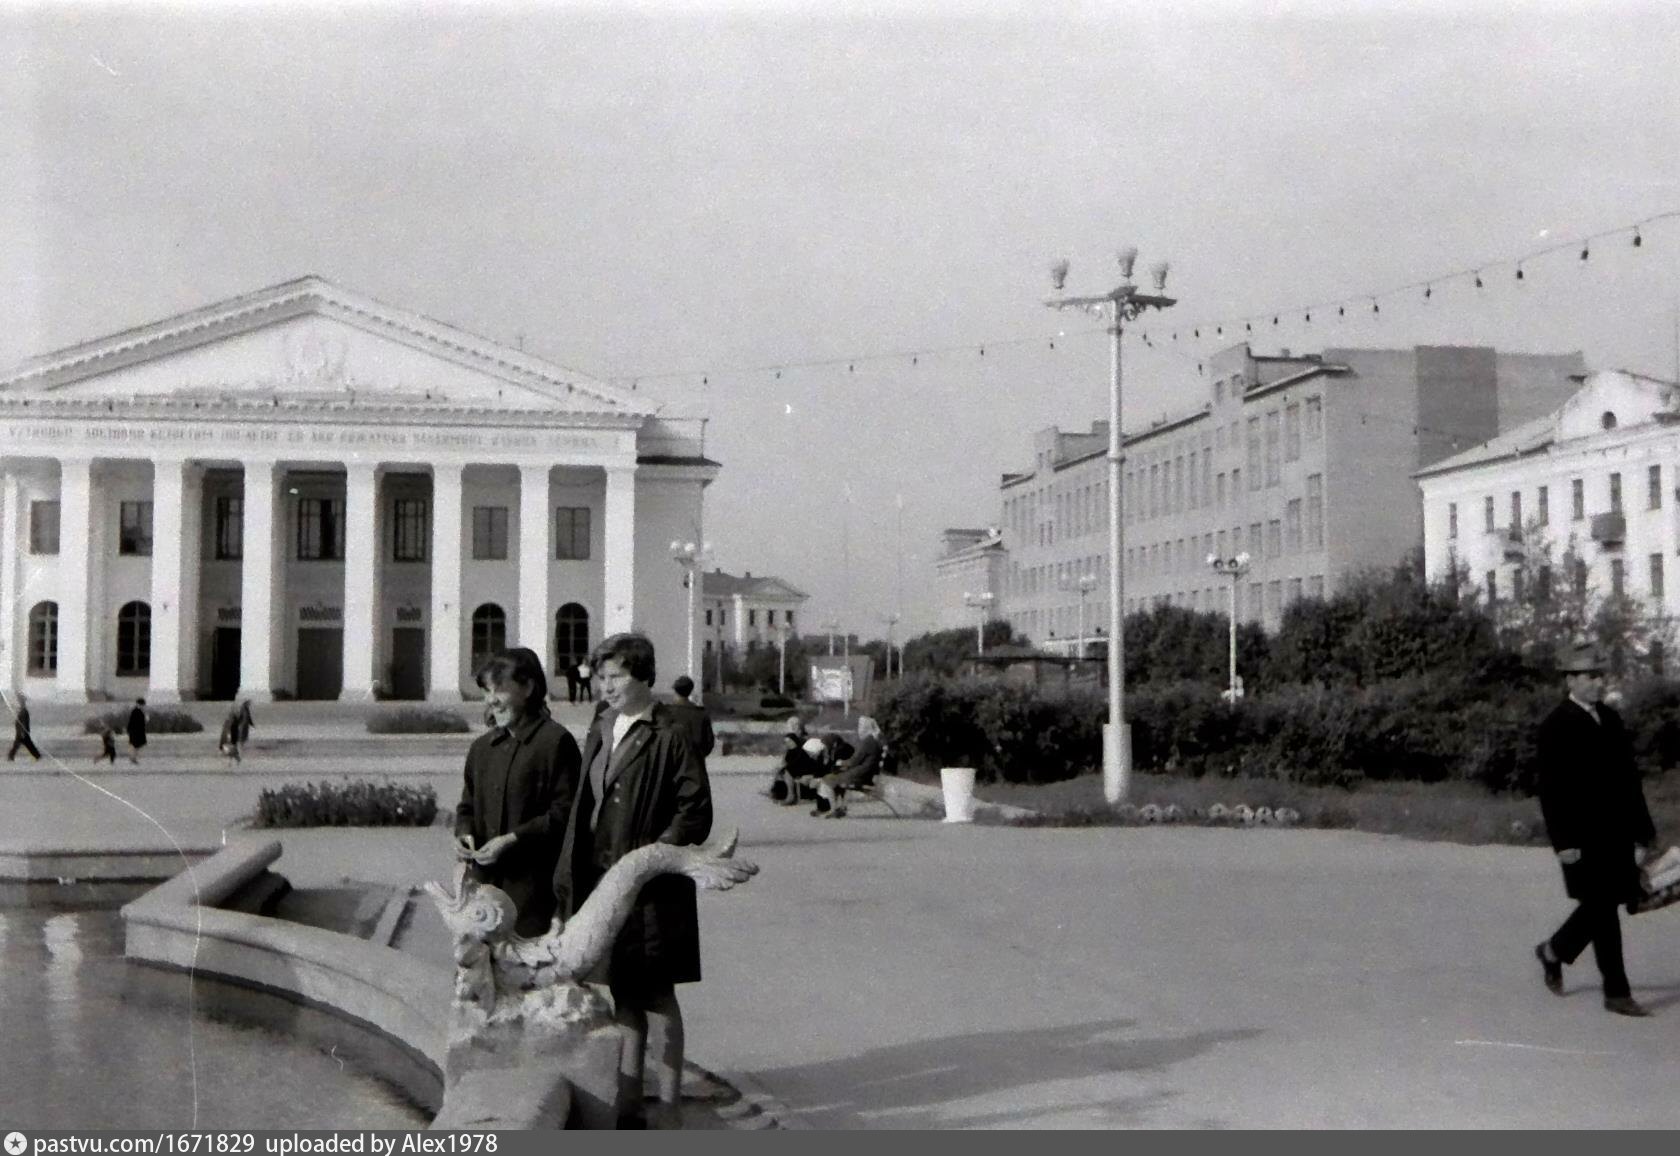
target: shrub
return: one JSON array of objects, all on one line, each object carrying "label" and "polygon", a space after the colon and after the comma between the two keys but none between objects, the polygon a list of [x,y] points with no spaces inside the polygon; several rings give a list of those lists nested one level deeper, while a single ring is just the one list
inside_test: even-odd
[{"label": "shrub", "polygon": [[376,713],[367,719],[366,728],[372,734],[421,734],[468,733],[472,729],[466,719],[456,712],[442,709],[408,707],[389,712]]},{"label": "shrub", "polygon": [[[189,713],[181,710],[147,707],[146,712],[148,734],[185,733],[195,733],[204,731],[204,725]],[[132,706],[84,720],[83,729],[86,734],[99,734],[107,724],[120,736],[126,732],[127,722]]]},{"label": "shrub", "polygon": [[255,826],[265,828],[324,826],[430,826],[438,812],[437,797],[432,785],[412,786],[390,782],[376,783],[364,780],[294,784],[260,791]]}]

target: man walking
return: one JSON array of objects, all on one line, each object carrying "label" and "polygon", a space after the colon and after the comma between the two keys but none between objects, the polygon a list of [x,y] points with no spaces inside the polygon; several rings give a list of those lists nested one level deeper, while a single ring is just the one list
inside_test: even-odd
[{"label": "man walking", "polygon": [[692,750],[704,762],[714,748],[715,738],[712,723],[708,712],[700,705],[693,702],[694,681],[687,674],[677,677],[671,685],[677,700],[671,705],[672,714],[684,731]]},{"label": "man walking", "polygon": [[17,705],[14,715],[14,740],[7,757],[8,761],[13,761],[20,747],[26,750],[38,762],[42,756],[33,741],[30,731],[30,714],[25,697],[19,693],[17,697]]},{"label": "man walking", "polygon": [[1617,907],[1642,893],[1636,855],[1655,842],[1655,831],[1619,713],[1602,703],[1605,665],[1593,645],[1570,647],[1559,664],[1567,685],[1567,697],[1547,716],[1539,731],[1540,801],[1548,835],[1561,865],[1567,894],[1579,905],[1552,937],[1535,947],[1548,990],[1563,995],[1563,966],[1574,962],[1590,942],[1602,978],[1605,1007],[1616,1014],[1639,1017],[1651,1014],[1633,998],[1623,961],[1621,932]]}]

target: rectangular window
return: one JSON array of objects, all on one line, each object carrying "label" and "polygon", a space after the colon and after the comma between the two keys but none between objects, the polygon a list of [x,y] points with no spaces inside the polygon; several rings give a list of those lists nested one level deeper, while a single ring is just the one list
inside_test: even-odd
[{"label": "rectangular window", "polygon": [[1262,523],[1256,522],[1250,524],[1248,534],[1248,551],[1253,558],[1258,559],[1263,555],[1262,536]]},{"label": "rectangular window", "polygon": [[1536,518],[1539,525],[1543,526],[1549,524],[1549,486],[1543,485],[1538,488]]},{"label": "rectangular window", "polygon": [[1494,498],[1490,495],[1484,499],[1484,513],[1485,531],[1491,533],[1496,529],[1495,521],[1496,519]]},{"label": "rectangular window", "polygon": [[1610,512],[1615,513],[1622,513],[1622,478],[1620,472],[1612,472],[1609,478],[1609,490]]},{"label": "rectangular window", "polygon": [[215,502],[215,538],[214,555],[216,560],[242,560],[242,529],[243,523],[242,510],[243,502],[242,497],[218,496]]},{"label": "rectangular window", "polygon": [[1510,506],[1511,514],[1509,526],[1510,532],[1514,535],[1520,534],[1523,525],[1522,516],[1522,496],[1520,491],[1513,491],[1510,496]]},{"label": "rectangular window", "polygon": [[1260,489],[1262,480],[1262,447],[1261,418],[1257,416],[1247,419],[1247,465],[1249,480],[1249,490],[1254,491]]},{"label": "rectangular window", "polygon": [[1225,530],[1222,529],[1217,532],[1217,541],[1216,552],[1217,556],[1223,558],[1228,556],[1227,551],[1227,535]]},{"label": "rectangular window", "polygon": [[1299,404],[1291,403],[1284,410],[1284,453],[1286,461],[1297,461],[1301,456],[1301,416]]},{"label": "rectangular window", "polygon": [[1266,414],[1266,447],[1266,487],[1272,487],[1281,483],[1281,414],[1275,410]]},{"label": "rectangular window", "polygon": [[1193,509],[1198,508],[1198,496],[1200,476],[1200,471],[1198,463],[1200,455],[1197,451],[1192,451],[1189,456],[1189,466],[1187,486],[1187,494],[1188,508]]},{"label": "rectangular window", "polygon": [[1321,474],[1308,475],[1306,482],[1306,544],[1309,549],[1322,549],[1324,545],[1324,529],[1325,523],[1323,485],[1323,478]]},{"label": "rectangular window", "polygon": [[586,507],[558,507],[556,511],[556,558],[560,560],[588,560],[590,556],[590,509]]},{"label": "rectangular window", "polygon": [[1456,503],[1449,503],[1448,508],[1448,531],[1447,535],[1449,539],[1456,539],[1458,535],[1458,512]]},{"label": "rectangular window", "polygon": [[344,560],[344,503],[342,499],[319,498],[300,498],[298,505],[297,544],[297,560]]},{"label": "rectangular window", "polygon": [[1271,558],[1277,558],[1281,556],[1282,548],[1281,520],[1274,519],[1267,522],[1266,541],[1266,557]]},{"label": "rectangular window", "polygon": [[150,556],[152,552],[152,525],[153,503],[149,501],[121,501],[120,505],[119,524],[119,555]]},{"label": "rectangular window", "polygon": [[1173,503],[1173,512],[1182,512],[1186,507],[1185,459],[1181,456],[1175,459],[1173,467],[1174,480]]},{"label": "rectangular window", "polygon": [[1286,504],[1285,517],[1286,550],[1291,554],[1301,553],[1303,541],[1303,524],[1302,519],[1303,503],[1301,499],[1292,499]]},{"label": "rectangular window", "polygon": [[1204,507],[1209,503],[1212,490],[1212,451],[1204,446],[1201,457],[1202,465],[1202,472],[1201,493]]},{"label": "rectangular window", "polygon": [[1266,609],[1268,617],[1275,620],[1281,614],[1281,603],[1282,585],[1281,580],[1274,579],[1267,583],[1266,596]]},{"label": "rectangular window", "polygon": [[1231,482],[1230,493],[1233,504],[1237,501],[1237,496],[1241,491],[1241,472],[1240,468],[1234,468],[1231,472]]},{"label": "rectangular window", "polygon": [[428,502],[424,499],[395,499],[393,513],[393,562],[426,562],[428,555]]},{"label": "rectangular window", "polygon": [[1523,602],[1525,590],[1523,570],[1519,567],[1512,572],[1512,600],[1518,603]]},{"label": "rectangular window", "polygon": [[1486,594],[1488,602],[1491,604],[1497,602],[1497,571],[1488,570],[1485,575],[1486,581]]},{"label": "rectangular window", "polygon": [[1552,571],[1550,566],[1542,566],[1537,569],[1536,580],[1536,600],[1543,603],[1550,599],[1552,587]]},{"label": "rectangular window", "polygon": [[754,628],[757,624],[757,609],[748,609],[748,621],[747,625]]},{"label": "rectangular window", "polygon": [[713,624],[713,618],[714,612],[710,608],[704,611],[704,625],[710,628]]},{"label": "rectangular window", "polygon": [[474,506],[473,511],[473,523],[472,556],[474,560],[508,560],[508,546],[509,508],[504,506]]},{"label": "rectangular window", "polygon": [[59,551],[60,504],[57,500],[31,501],[30,512],[30,553],[40,555],[56,555]]},{"label": "rectangular window", "polygon": [[1309,597],[1316,600],[1322,600],[1324,596],[1324,578],[1321,574],[1308,578],[1307,591]]},{"label": "rectangular window", "polygon": [[1655,599],[1661,599],[1664,595],[1664,577],[1663,556],[1661,552],[1650,554],[1648,559],[1650,596]]},{"label": "rectangular window", "polygon": [[1647,473],[1648,509],[1660,509],[1662,504],[1661,465],[1650,465]]},{"label": "rectangular window", "polygon": [[1322,398],[1316,396],[1305,399],[1305,436],[1307,441],[1316,441],[1322,436],[1323,428]]},{"label": "rectangular window", "polygon": [[1610,559],[1610,577],[1611,593],[1613,597],[1622,597],[1625,591],[1624,572],[1624,564],[1621,558]]},{"label": "rectangular window", "polygon": [[1302,597],[1302,580],[1298,578],[1289,579],[1287,590],[1287,601],[1286,605],[1292,605],[1300,601]]},{"label": "rectangular window", "polygon": [[1576,478],[1571,481],[1572,511],[1572,519],[1577,521],[1584,519],[1584,479]]},{"label": "rectangular window", "polygon": [[1248,616],[1251,621],[1258,621],[1262,618],[1263,610],[1262,600],[1263,596],[1263,585],[1259,582],[1251,582],[1249,586],[1248,599]]},{"label": "rectangular window", "polygon": [[1576,597],[1584,597],[1587,589],[1588,568],[1584,559],[1576,558],[1573,564],[1573,581],[1574,593]]}]

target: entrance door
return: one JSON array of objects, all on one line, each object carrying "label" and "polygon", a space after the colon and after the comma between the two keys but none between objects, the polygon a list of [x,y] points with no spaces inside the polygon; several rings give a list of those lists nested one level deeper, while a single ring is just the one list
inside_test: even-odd
[{"label": "entrance door", "polygon": [[391,660],[392,698],[402,700],[422,700],[425,696],[425,629],[418,627],[397,627],[393,629]]},{"label": "entrance door", "polygon": [[237,627],[216,627],[213,632],[209,694],[209,698],[215,700],[233,700],[239,687],[241,658],[241,629]]},{"label": "entrance door", "polygon": [[300,700],[337,700],[343,688],[343,628],[323,628],[309,627],[298,629],[296,697]]}]

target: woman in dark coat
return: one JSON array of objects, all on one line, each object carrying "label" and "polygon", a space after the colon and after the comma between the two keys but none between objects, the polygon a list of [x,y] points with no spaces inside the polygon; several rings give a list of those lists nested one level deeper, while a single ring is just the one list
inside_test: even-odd
[{"label": "woman in dark coat", "polygon": [[546,679],[536,654],[526,647],[497,652],[478,674],[478,684],[486,690],[493,728],[473,742],[466,757],[463,792],[456,813],[457,854],[471,862],[474,877],[506,891],[517,908],[516,932],[530,937],[542,934],[550,925],[555,909],[552,881],[580,772],[580,754],[574,738],[548,712]]},{"label": "woman in dark coat", "polygon": [[127,736],[130,747],[130,763],[138,764],[140,750],[147,745],[147,723],[144,698],[138,698],[128,717],[126,727]]},{"label": "woman in dark coat", "polygon": [[[596,718],[585,741],[582,778],[554,881],[560,912],[568,918],[580,907],[608,868],[634,849],[657,842],[681,845],[701,844],[711,831],[712,801],[704,763],[690,747],[681,721],[651,697],[655,673],[653,645],[640,634],[617,634],[601,642],[592,662],[606,708]],[[604,977],[613,994],[617,1021],[628,1034],[621,1071],[623,1102],[630,1113],[639,1111],[651,1036],[660,1125],[673,1125],[678,1119],[683,1050],[683,1025],[674,985],[701,979],[696,889],[692,879],[664,875],[645,885],[611,952]]]},{"label": "woman in dark coat", "polygon": [[1591,943],[1602,976],[1605,1007],[1619,1014],[1637,1016],[1650,1014],[1633,999],[1624,966],[1618,907],[1642,894],[1636,849],[1650,847],[1657,838],[1620,714],[1602,703],[1604,663],[1591,646],[1573,648],[1561,663],[1569,694],[1546,718],[1539,732],[1539,795],[1548,835],[1560,863],[1568,896],[1579,905],[1553,936],[1535,948],[1548,989],[1563,993],[1562,970]]}]

